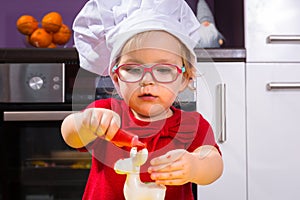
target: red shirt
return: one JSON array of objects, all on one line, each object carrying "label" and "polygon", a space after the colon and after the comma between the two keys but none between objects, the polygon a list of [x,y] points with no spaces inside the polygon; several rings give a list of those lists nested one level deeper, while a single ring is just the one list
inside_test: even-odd
[{"label": "red shirt", "polygon": [[[212,145],[219,149],[215,141],[213,132],[208,122],[197,112],[187,112],[171,107],[173,111],[173,116],[164,120],[152,122],[144,122],[135,118],[130,110],[123,100],[117,100],[112,98],[108,99],[98,100],[89,105],[88,107],[106,108],[114,111],[120,115],[122,121],[121,128],[134,134],[138,135],[141,141],[146,143],[149,154],[147,162],[141,166],[141,171],[140,176],[142,182],[151,182],[150,174],[146,171],[149,166],[149,161],[153,158],[162,155],[171,150],[176,149],[185,149],[190,152],[203,145]],[[127,175],[121,175],[116,173],[113,168],[115,162],[120,159],[129,157],[129,149],[117,147],[111,143],[100,138],[95,140],[92,144],[89,144],[86,148],[92,152],[92,166],[83,197],[84,200],[120,200],[125,199],[123,193],[123,187]],[[191,182],[180,186],[167,186],[165,200],[192,200],[193,198]]]}]

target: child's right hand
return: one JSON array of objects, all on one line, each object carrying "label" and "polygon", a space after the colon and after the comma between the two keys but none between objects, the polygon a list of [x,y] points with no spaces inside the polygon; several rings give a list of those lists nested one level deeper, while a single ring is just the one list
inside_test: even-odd
[{"label": "child's right hand", "polygon": [[102,108],[89,108],[80,113],[81,123],[79,130],[85,129],[84,133],[85,132],[89,132],[89,133],[99,137],[103,137],[108,140],[111,140],[114,136],[120,127],[121,119],[120,121],[120,116],[116,113],[114,111]]}]

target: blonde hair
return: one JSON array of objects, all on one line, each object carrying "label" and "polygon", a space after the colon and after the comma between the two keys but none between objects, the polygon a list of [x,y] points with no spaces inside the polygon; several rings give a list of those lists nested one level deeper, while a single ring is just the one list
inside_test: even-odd
[{"label": "blonde hair", "polygon": [[120,55],[116,61],[116,64],[120,63],[119,62],[120,56],[125,52],[129,52],[133,50],[134,49],[136,50],[142,47],[145,40],[147,40],[151,34],[159,32],[163,32],[166,33],[172,37],[177,41],[178,46],[178,50],[180,50],[181,57],[184,65],[186,69],[185,73],[183,75],[184,78],[188,80],[194,79],[196,75],[196,70],[194,66],[195,64],[195,60],[194,56],[182,42],[177,38],[171,34],[165,31],[158,30],[155,30],[151,31],[147,31],[139,33],[130,38],[125,44],[122,49]]}]

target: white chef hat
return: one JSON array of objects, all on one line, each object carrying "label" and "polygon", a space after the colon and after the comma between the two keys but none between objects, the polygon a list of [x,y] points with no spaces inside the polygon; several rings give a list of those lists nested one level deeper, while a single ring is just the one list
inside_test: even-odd
[{"label": "white chef hat", "polygon": [[162,30],[171,34],[181,41],[191,52],[195,59],[194,51],[193,50],[200,38],[199,30],[200,24],[193,12],[184,0],[95,0],[89,0],[76,17],[73,25],[75,46],[79,54],[80,66],[85,69],[94,73],[105,76],[110,74],[108,70],[112,67],[112,63],[119,55],[126,41],[136,34],[151,30]]}]

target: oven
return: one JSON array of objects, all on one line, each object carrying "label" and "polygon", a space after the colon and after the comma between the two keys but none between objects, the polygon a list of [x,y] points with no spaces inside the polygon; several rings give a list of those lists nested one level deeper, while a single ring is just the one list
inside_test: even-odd
[{"label": "oven", "polygon": [[113,90],[113,86],[108,77],[99,77],[96,75],[80,69],[77,64],[53,63],[4,63],[0,65],[0,131],[1,137],[0,142],[1,154],[0,179],[1,183],[0,188],[0,200],[7,200],[15,199],[28,200],[65,200],[69,199],[72,200],[81,199],[89,172],[91,157],[89,153],[82,153],[68,147],[63,140],[61,136],[60,129],[61,123],[65,116],[76,110],[84,108],[87,104],[96,99],[110,97]]}]

